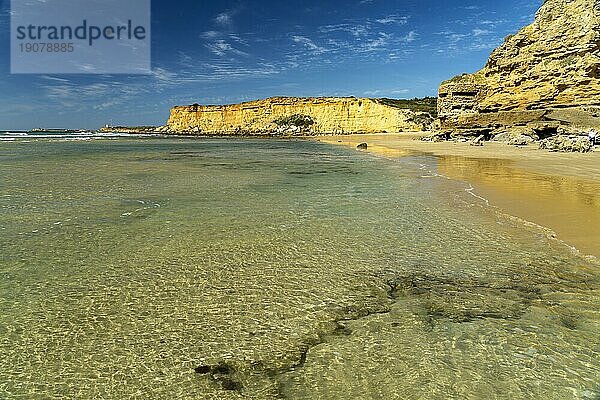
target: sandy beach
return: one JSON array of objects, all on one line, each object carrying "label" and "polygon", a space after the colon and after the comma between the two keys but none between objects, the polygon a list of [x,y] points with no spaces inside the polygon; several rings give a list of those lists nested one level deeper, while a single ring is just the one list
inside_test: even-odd
[{"label": "sandy beach", "polygon": [[537,149],[536,145],[521,147],[510,146],[500,143],[487,143],[482,147],[471,146],[467,143],[441,142],[434,143],[417,140],[421,134],[378,134],[372,135],[321,136],[317,139],[322,142],[355,147],[360,143],[368,143],[368,152],[391,159],[416,154],[432,154],[438,158],[438,172],[450,178],[469,182],[474,188],[476,194],[488,200],[492,206],[498,207],[501,211],[547,228],[556,233],[557,238],[574,247],[585,255],[600,257],[600,174],[600,154],[598,150],[588,154],[570,153],[553,153]]}]

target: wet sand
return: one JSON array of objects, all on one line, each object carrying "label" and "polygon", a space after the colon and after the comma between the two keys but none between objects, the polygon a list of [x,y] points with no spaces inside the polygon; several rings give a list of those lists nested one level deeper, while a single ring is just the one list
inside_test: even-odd
[{"label": "wet sand", "polygon": [[600,151],[586,154],[570,153],[552,153],[540,150],[536,146],[516,147],[498,143],[487,143],[482,147],[471,146],[467,143],[434,143],[415,140],[420,134],[378,134],[373,135],[325,136],[317,138],[322,142],[352,146],[365,142],[369,145],[368,152],[389,158],[395,158],[419,154],[431,154],[436,156],[438,173],[450,178],[468,182],[475,188],[473,193],[488,200],[490,204],[509,214],[552,230],[559,239],[574,247],[582,253],[600,258]]}]

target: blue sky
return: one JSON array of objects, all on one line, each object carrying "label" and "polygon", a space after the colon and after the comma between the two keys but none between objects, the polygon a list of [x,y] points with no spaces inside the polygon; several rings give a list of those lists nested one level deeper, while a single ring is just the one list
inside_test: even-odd
[{"label": "blue sky", "polygon": [[161,125],[166,122],[171,106],[179,104],[223,104],[274,96],[344,96],[409,98],[435,95],[440,82],[460,73],[476,71],[484,65],[491,51],[502,42],[504,37],[531,22],[543,0],[359,0],[337,1],[320,0],[256,1],[152,0],[152,74],[147,76],[123,75],[11,75],[9,55],[10,1],[0,0],[0,129],[26,129],[36,127],[97,128],[107,123],[115,125]]}]

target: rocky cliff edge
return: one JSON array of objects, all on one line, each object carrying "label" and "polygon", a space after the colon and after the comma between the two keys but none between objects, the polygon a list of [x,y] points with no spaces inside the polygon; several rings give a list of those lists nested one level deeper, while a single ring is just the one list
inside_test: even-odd
[{"label": "rocky cliff edge", "polygon": [[558,134],[569,135],[587,135],[590,130],[600,130],[600,0],[546,0],[536,15],[534,22],[517,33],[506,38],[504,43],[493,52],[484,68],[474,74],[465,74],[442,83],[439,89],[438,108],[440,125],[437,134],[446,138],[459,137],[463,135],[492,137],[506,134],[542,139]]},{"label": "rocky cliff edge", "polygon": [[251,134],[299,134],[297,135],[393,132],[420,131],[429,129],[433,120],[430,114],[399,107],[380,99],[354,98],[306,98],[275,97],[266,99],[231,105],[205,106],[196,104],[188,106],[177,106],[171,109],[170,118],[164,131],[170,133],[180,133],[212,135]]}]

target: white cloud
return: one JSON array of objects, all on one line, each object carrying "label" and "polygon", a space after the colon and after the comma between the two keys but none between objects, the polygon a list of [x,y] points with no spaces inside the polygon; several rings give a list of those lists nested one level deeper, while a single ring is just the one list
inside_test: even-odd
[{"label": "white cloud", "polygon": [[478,24],[481,25],[487,26],[493,28],[499,25],[507,23],[508,21],[499,19],[501,20],[486,20],[478,21]]},{"label": "white cloud", "polygon": [[488,30],[476,28],[472,31],[474,37],[490,34],[491,32]]},{"label": "white cloud", "polygon": [[381,18],[375,20],[377,23],[386,25],[390,24],[403,25],[407,24],[408,21],[408,17],[404,16],[394,15],[391,15]]},{"label": "white cloud", "polygon": [[205,45],[206,48],[213,53],[221,57],[228,55],[248,56],[248,53],[242,51],[235,48],[228,42],[224,40],[216,40],[215,42]]},{"label": "white cloud", "polygon": [[365,91],[364,90],[363,95],[370,97],[376,97],[395,96],[399,96],[404,95],[410,93],[409,89],[400,88],[402,89],[380,89]]},{"label": "white cloud", "polygon": [[232,21],[233,13],[234,12],[229,11],[228,12],[224,12],[219,14],[214,18],[214,22],[219,25],[226,26],[228,26],[232,24],[233,20]]},{"label": "white cloud", "polygon": [[41,75],[40,78],[51,81],[56,82],[66,83],[70,83],[71,82],[67,79],[49,75]]},{"label": "white cloud", "polygon": [[366,52],[367,51],[375,51],[382,48],[386,47],[388,45],[392,35],[384,33],[379,33],[379,35],[376,39],[369,41],[365,47]]},{"label": "white cloud", "polygon": [[302,45],[311,52],[315,54],[319,54],[326,53],[328,50],[325,48],[317,45],[310,39],[306,37],[302,36],[295,35],[291,37],[293,41]]},{"label": "white cloud", "polygon": [[316,29],[317,36],[311,36],[300,31],[291,37],[295,42],[303,45],[306,51],[302,53],[296,51],[286,56],[289,61],[300,65],[299,68],[310,68],[319,64],[341,64],[349,61],[358,62],[390,62],[408,57],[414,50],[414,43],[420,35],[414,30],[409,30],[405,33],[399,32],[399,25],[408,24],[409,18],[394,14],[376,19],[349,19],[343,20],[338,23],[323,25]]},{"label": "white cloud", "polygon": [[501,34],[487,29],[475,28],[463,33],[454,32],[450,30],[442,31],[436,34],[442,37],[438,45],[442,47],[433,50],[440,54],[451,54],[455,55],[469,51],[473,51],[490,50],[496,48],[502,41]]},{"label": "white cloud", "polygon": [[155,68],[154,79],[150,82],[152,87],[159,89],[161,85],[165,87],[174,87],[183,86],[194,83],[198,83],[217,82],[225,80],[253,78],[261,76],[267,76],[276,74],[282,71],[284,67],[269,63],[263,62],[259,62],[249,66],[246,62],[236,62],[225,59],[224,60],[210,63],[199,60],[195,62],[189,62],[193,67],[181,69],[176,72],[170,71],[165,69]]},{"label": "white cloud", "polygon": [[410,31],[409,33],[402,38],[402,41],[409,43],[414,42],[418,36],[418,33],[414,31]]},{"label": "white cloud", "polygon": [[353,37],[359,37],[367,35],[369,32],[369,27],[360,24],[356,25],[345,23],[341,24],[320,26],[317,30],[322,33],[341,32],[346,32],[350,33]]},{"label": "white cloud", "polygon": [[[162,68],[154,68],[151,74],[152,76],[157,82],[162,83],[168,84],[174,80],[177,76],[177,74],[175,73]],[[185,57],[189,57],[190,56],[184,55]]]},{"label": "white cloud", "polygon": [[200,34],[200,37],[204,39],[213,39],[221,35],[221,33],[217,31],[211,30],[212,31],[207,31]]},{"label": "white cloud", "polygon": [[237,64],[227,61],[212,63],[198,61],[194,62],[189,55],[183,55],[190,67],[181,68],[176,71],[158,67],[154,68],[150,75],[134,77],[126,82],[114,80],[111,75],[99,75],[93,78],[98,82],[84,84],[66,79],[45,75],[40,77],[40,87],[45,98],[60,106],[73,112],[92,108],[98,110],[129,106],[135,103],[132,99],[142,96],[155,95],[169,89],[188,87],[192,84],[237,80],[261,77],[277,74],[282,71],[285,67],[267,63],[258,63],[252,66],[247,66],[243,63]]}]

